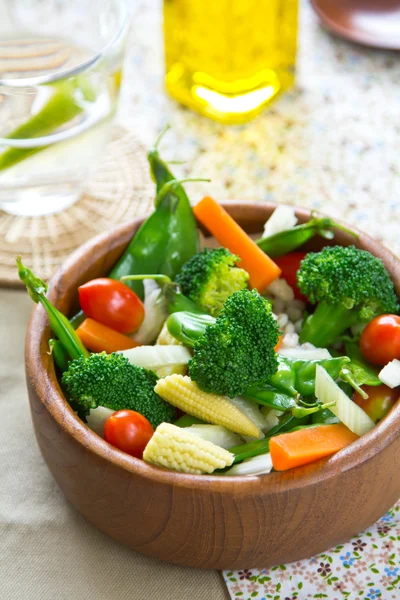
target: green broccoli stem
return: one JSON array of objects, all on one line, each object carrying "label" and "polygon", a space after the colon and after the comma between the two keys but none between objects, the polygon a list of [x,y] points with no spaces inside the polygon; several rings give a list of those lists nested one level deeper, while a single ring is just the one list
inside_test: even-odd
[{"label": "green broccoli stem", "polygon": [[305,319],[300,334],[300,343],[308,342],[317,347],[326,347],[332,345],[343,332],[350,327],[360,321],[358,311],[346,308],[343,304],[331,304],[321,301],[314,312]]},{"label": "green broccoli stem", "polygon": [[16,262],[17,262],[19,278],[25,285],[30,296],[35,303],[41,303],[47,313],[52,331],[56,335],[71,359],[76,359],[82,357],[88,357],[89,354],[72,326],[66,317],[52,305],[45,295],[47,291],[47,286],[45,282],[36,276],[26,267],[22,264],[21,257],[17,257]]},{"label": "green broccoli stem", "polygon": [[208,314],[191,300],[182,294],[179,289],[179,286],[172,281],[168,276],[161,274],[142,274],[140,275],[128,275],[120,278],[121,282],[130,281],[137,281],[147,279],[151,279],[155,281],[160,285],[162,292],[168,303],[168,311],[170,314],[183,311],[198,314]]}]

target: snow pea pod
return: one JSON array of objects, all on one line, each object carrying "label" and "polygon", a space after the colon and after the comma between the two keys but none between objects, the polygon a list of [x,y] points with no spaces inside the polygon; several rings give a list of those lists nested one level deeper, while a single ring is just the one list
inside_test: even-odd
[{"label": "snow pea pod", "polygon": [[364,385],[373,386],[378,386],[382,383],[378,376],[378,370],[366,362],[361,353],[358,344],[351,342],[345,343],[346,353],[350,358],[351,362],[344,365],[340,372],[340,378],[344,381],[350,384],[352,388],[358,392],[363,399],[368,399],[368,395],[360,386]]},{"label": "snow pea pod", "polygon": [[170,334],[186,346],[194,347],[198,339],[200,339],[204,334],[207,326],[214,324],[216,320],[214,317],[206,314],[198,314],[186,312],[175,312],[167,318],[167,327]]},{"label": "snow pea pod", "polygon": [[74,315],[70,318],[70,322],[74,329],[76,330],[79,326],[86,318],[86,316],[82,310],[79,311],[79,312]]},{"label": "snow pea pod", "polygon": [[344,356],[334,358],[321,360],[314,360],[310,361],[304,360],[287,358],[287,361],[291,363],[295,373],[295,387],[298,393],[304,396],[310,396],[314,395],[315,391],[316,365],[321,365],[333,379],[337,379],[343,367],[350,362],[350,358]]},{"label": "snow pea pod", "polygon": [[333,228],[343,231],[357,237],[357,234],[345,227],[337,223],[329,217],[312,217],[308,222],[270,236],[256,240],[259,247],[270,257],[275,257],[283,255],[293,251],[300,247],[314,236],[319,235],[327,239],[333,239],[334,235]]},{"label": "snow pea pod", "polygon": [[[161,265],[164,259],[166,249],[169,243],[169,230],[171,218],[171,212],[168,203],[164,202],[145,220],[133,237],[131,241],[109,274],[110,278],[119,280],[124,276],[145,273],[160,273]],[[126,284],[143,299],[144,295],[144,290],[142,281],[127,281]]]},{"label": "snow pea pod", "polygon": [[267,383],[273,388],[276,388],[291,396],[297,396],[298,391],[295,386],[295,377],[296,379],[294,368],[291,362],[285,358],[278,355],[278,369],[274,375],[270,377]]},{"label": "snow pea pod", "polygon": [[179,286],[173,282],[171,280],[168,276],[159,274],[142,274],[140,275],[130,275],[122,277],[121,281],[125,283],[129,281],[135,281],[147,279],[151,279],[157,282],[161,288],[162,295],[166,298],[168,305],[168,311],[171,315],[176,312],[187,312],[197,314],[208,314],[203,309],[198,306],[191,300],[181,293]]},{"label": "snow pea pod", "polygon": [[[164,184],[158,196],[158,200],[155,210],[139,229],[108,276],[114,279],[120,279],[125,276],[145,273],[154,274],[165,274],[173,280],[184,263],[194,254],[198,252],[198,240],[196,224],[191,207],[186,195],[182,195],[182,181],[172,180]],[[127,285],[143,299],[143,282],[136,281],[126,281]]]},{"label": "snow pea pod", "polygon": [[195,218],[187,196],[181,184],[184,180],[180,181],[176,180],[172,180],[164,184],[157,196],[157,207],[167,203],[170,210],[170,216],[168,232],[169,240],[159,272],[168,276],[173,280],[185,262],[195,254],[199,252],[199,240],[197,232],[197,226]]},{"label": "snow pea pod", "polygon": [[294,398],[275,389],[266,387],[260,390],[251,387],[243,396],[247,399],[258,404],[266,406],[270,408],[284,412],[296,406],[296,402]]},{"label": "snow pea pod", "polygon": [[326,408],[319,411],[312,415],[311,420],[313,424],[335,424],[340,422],[338,418],[333,414],[329,408]]},{"label": "snow pea pod", "polygon": [[[169,128],[167,125],[160,133],[153,147],[149,152],[147,156],[150,166],[150,173],[153,180],[156,184],[157,195],[155,200],[156,206],[159,200],[158,195],[165,183],[175,179],[166,162],[161,159],[158,150],[159,144],[164,135]],[[182,194],[185,194],[184,189]]]},{"label": "snow pea pod", "polygon": [[39,278],[34,275],[31,270],[23,265],[20,256],[16,259],[19,277],[26,287],[29,294],[34,302],[42,304],[47,313],[51,329],[58,338],[71,359],[76,359],[82,356],[86,357],[90,354],[83,345],[80,339],[72,326],[66,317],[59,311],[52,304],[46,297],[47,288],[47,284]]},{"label": "snow pea pod", "polygon": [[53,357],[55,363],[59,369],[61,373],[62,373],[68,369],[69,358],[68,354],[63,346],[59,340],[53,339],[49,339],[49,345],[50,353]]}]

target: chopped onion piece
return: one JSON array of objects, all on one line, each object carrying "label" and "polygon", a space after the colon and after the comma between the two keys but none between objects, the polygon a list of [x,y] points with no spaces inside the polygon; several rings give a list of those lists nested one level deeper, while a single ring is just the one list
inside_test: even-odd
[{"label": "chopped onion piece", "polygon": [[371,430],[375,425],[373,420],[356,404],[355,404],[335,382],[323,367],[317,364],[316,372],[315,396],[324,404],[336,401],[335,405],[330,407],[331,412],[335,414],[343,424],[347,426],[354,433],[360,436]]},{"label": "chopped onion piece", "polygon": [[381,381],[386,385],[392,389],[400,386],[400,362],[398,359],[394,359],[385,366],[380,372],[378,376]]},{"label": "chopped onion piece", "polygon": [[263,428],[263,432],[265,433],[279,424],[279,417],[283,415],[283,412],[276,409],[272,409],[267,406],[261,406],[260,410],[262,414],[263,414],[265,418],[266,424]]},{"label": "chopped onion piece", "polygon": [[269,453],[267,453],[246,459],[241,463],[235,465],[224,474],[227,475],[244,475],[258,475],[267,474],[271,471],[273,467],[271,457]]},{"label": "chopped onion piece", "polygon": [[302,360],[322,360],[332,358],[330,352],[325,348],[305,349],[300,346],[293,348],[280,348],[277,353],[285,357]]},{"label": "chopped onion piece", "polygon": [[161,289],[155,281],[148,279],[143,280],[145,296],[144,300],[145,316],[142,324],[138,331],[131,336],[134,340],[141,344],[150,344],[154,342],[160,332],[164,322],[168,316],[167,302],[161,293]]},{"label": "chopped onion piece", "polygon": [[297,224],[298,220],[295,214],[295,211],[293,207],[285,205],[279,205],[274,211],[264,226],[264,231],[262,235],[262,239],[293,228]]},{"label": "chopped onion piece", "polygon": [[127,358],[132,365],[154,370],[166,366],[186,365],[191,358],[191,353],[187,348],[181,345],[157,345],[153,346],[140,346],[119,352]]},{"label": "chopped onion piece", "polygon": [[243,443],[241,437],[222,426],[216,425],[200,424],[196,424],[185,428],[185,431],[201,438],[225,449],[242,444]]},{"label": "chopped onion piece", "polygon": [[[231,403],[232,403],[242,412],[260,429],[259,438],[264,438],[262,431],[266,425],[266,421],[265,417],[261,413],[259,405],[254,402],[245,399],[240,397],[237,397],[233,399],[229,399]],[[254,439],[248,436],[241,436],[248,441]]]},{"label": "chopped onion piece", "polygon": [[86,418],[88,426],[96,433],[100,436],[104,438],[104,426],[106,421],[115,411],[111,409],[104,407],[100,406],[90,410],[89,414]]}]

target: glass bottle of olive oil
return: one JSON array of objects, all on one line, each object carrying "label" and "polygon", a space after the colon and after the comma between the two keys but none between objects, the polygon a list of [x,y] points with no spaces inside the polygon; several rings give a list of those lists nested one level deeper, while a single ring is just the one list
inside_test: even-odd
[{"label": "glass bottle of olive oil", "polygon": [[166,87],[171,96],[180,102],[208,116],[226,123],[238,123],[246,121],[256,115],[280,93],[292,85],[294,81],[296,53],[298,0],[164,0],[164,25],[166,68]]}]

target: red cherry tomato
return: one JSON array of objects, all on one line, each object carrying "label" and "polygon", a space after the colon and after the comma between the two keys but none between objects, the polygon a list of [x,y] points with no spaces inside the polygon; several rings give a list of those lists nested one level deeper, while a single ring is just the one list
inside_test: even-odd
[{"label": "red cherry tomato", "polygon": [[307,255],[303,252],[293,252],[273,259],[276,264],[281,268],[282,272],[281,277],[286,280],[289,285],[293,288],[294,292],[296,298],[305,302],[308,302],[307,298],[303,295],[301,293],[297,285],[297,272],[299,269],[301,260]]},{"label": "red cherry tomato", "polygon": [[121,333],[131,333],[135,331],[139,328],[143,321],[145,313],[143,304],[136,294],[127,286],[121,282],[106,278],[99,278],[90,281],[78,288],[80,304],[85,315]]},{"label": "red cherry tomato", "polygon": [[154,429],[150,423],[144,416],[137,412],[130,410],[120,410],[111,415],[105,422],[104,431],[104,439],[117,448],[137,458],[142,458],[145,447],[154,433]]},{"label": "red cherry tomato", "polygon": [[353,401],[365,411],[375,423],[383,418],[391,409],[395,404],[400,396],[400,390],[392,389],[387,386],[382,384],[382,385],[376,387],[364,385],[360,387],[369,395],[369,399],[363,399],[356,391],[353,396]]},{"label": "red cherry tomato", "polygon": [[378,365],[383,366],[392,360],[400,357],[400,317],[396,315],[382,315],[375,318],[367,325],[362,334],[360,340],[360,349],[365,358],[372,363]]}]

